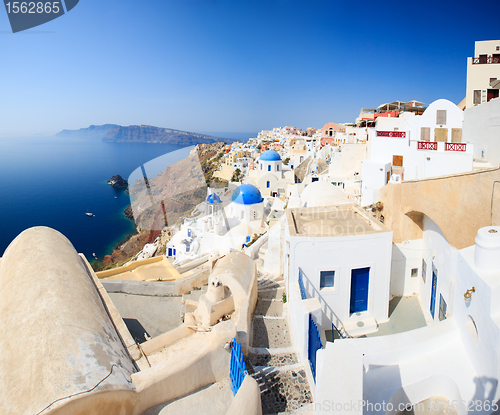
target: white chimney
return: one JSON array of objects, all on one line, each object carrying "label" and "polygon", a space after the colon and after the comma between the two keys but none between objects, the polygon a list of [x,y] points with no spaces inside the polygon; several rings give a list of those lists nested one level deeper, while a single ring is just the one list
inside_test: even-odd
[{"label": "white chimney", "polygon": [[500,226],[487,226],[479,229],[475,240],[475,255],[474,262],[476,267],[489,271],[500,270]]}]

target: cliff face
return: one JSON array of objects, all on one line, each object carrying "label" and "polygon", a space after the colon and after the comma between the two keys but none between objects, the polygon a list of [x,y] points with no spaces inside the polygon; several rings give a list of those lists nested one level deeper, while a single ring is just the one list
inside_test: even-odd
[{"label": "cliff face", "polygon": [[202,169],[210,159],[218,160],[217,156],[225,147],[224,142],[205,145],[199,145],[192,149],[188,157],[175,163],[171,164],[154,178],[138,179],[135,183],[131,183],[130,192],[133,200],[132,205],[132,211],[138,230],[160,230],[165,226],[171,226],[178,223],[184,216],[189,216],[195,207],[206,199],[207,191],[207,181],[211,177]]},{"label": "cliff face", "polygon": [[58,137],[76,137],[92,139],[99,139],[105,142],[144,143],[155,143],[181,145],[186,146],[205,143],[214,143],[220,141],[233,141],[226,139],[223,140],[217,137],[165,128],[144,125],[138,126],[123,126],[110,124],[99,126],[93,126],[78,130],[64,130],[57,134]]},{"label": "cliff face", "polygon": [[102,140],[106,135],[109,130],[113,127],[118,127],[113,124],[107,124],[99,126],[92,125],[87,128],[83,128],[78,130],[63,130],[56,135],[57,137],[68,138],[81,138],[95,140]]}]

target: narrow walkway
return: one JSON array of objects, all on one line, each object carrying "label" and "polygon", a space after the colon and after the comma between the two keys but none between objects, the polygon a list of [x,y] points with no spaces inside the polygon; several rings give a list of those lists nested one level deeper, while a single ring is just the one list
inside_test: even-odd
[{"label": "narrow walkway", "polygon": [[263,261],[267,248],[267,243],[260,248],[258,257],[256,261],[258,273],[258,298],[252,322],[252,346],[247,361],[247,370],[259,384],[261,391],[262,406],[263,414],[276,414],[296,410],[312,402],[312,397],[303,365],[299,362],[297,354],[292,345],[287,320],[283,313],[283,303],[284,281],[282,276],[275,278],[263,270]]}]

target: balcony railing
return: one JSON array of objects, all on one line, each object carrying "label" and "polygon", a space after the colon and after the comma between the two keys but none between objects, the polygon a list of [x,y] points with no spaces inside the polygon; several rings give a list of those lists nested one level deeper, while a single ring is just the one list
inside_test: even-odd
[{"label": "balcony railing", "polygon": [[430,142],[422,141],[418,141],[418,150],[437,150],[437,142]]},{"label": "balcony railing", "polygon": [[445,143],[445,151],[450,151],[465,152],[466,150],[466,143]]},{"label": "balcony railing", "polygon": [[402,138],[406,138],[406,132],[398,131],[377,131],[376,134],[377,137],[383,137]]},{"label": "balcony railing", "polygon": [[488,57],[484,58],[478,57],[480,58],[473,58],[472,60],[472,64],[500,64],[500,57]]}]

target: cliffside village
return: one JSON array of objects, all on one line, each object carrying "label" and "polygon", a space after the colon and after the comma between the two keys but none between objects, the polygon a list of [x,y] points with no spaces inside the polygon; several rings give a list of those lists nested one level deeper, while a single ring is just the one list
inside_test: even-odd
[{"label": "cliffside village", "polygon": [[[65,237],[50,228],[31,228],[18,235],[0,260],[0,300],[2,414],[265,414],[284,413],[313,414],[500,413],[500,137],[500,41],[476,41],[474,57],[468,57],[466,97],[459,105],[442,98],[428,104],[415,100],[383,103],[375,108],[362,108],[354,123],[327,122],[320,128],[276,127],[244,142],[221,145],[200,162],[198,145],[177,171],[175,165],[155,179],[143,177],[134,186],[143,197],[131,201],[135,219],[150,211],[141,227],[157,231],[159,236],[124,265],[96,273]],[[203,199],[189,198],[192,208],[184,218],[167,210],[170,202],[189,191]],[[181,177],[175,190],[164,191],[173,172]]]}]

